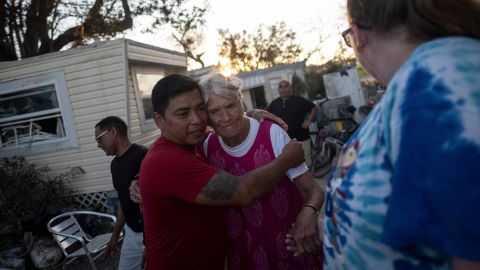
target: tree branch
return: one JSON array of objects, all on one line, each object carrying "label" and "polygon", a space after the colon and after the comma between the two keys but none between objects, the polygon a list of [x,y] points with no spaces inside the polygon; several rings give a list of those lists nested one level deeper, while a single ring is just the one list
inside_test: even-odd
[{"label": "tree branch", "polygon": [[132,27],[133,23],[132,14],[128,4],[128,0],[122,0],[122,4],[125,16],[122,20],[111,20],[105,21],[103,16],[100,12],[103,4],[103,0],[96,0],[95,3],[89,11],[86,19],[81,25],[69,28],[55,39],[53,42],[53,50],[57,51],[69,43],[75,41],[81,44],[84,40],[98,36],[113,36],[118,32],[122,32]]}]

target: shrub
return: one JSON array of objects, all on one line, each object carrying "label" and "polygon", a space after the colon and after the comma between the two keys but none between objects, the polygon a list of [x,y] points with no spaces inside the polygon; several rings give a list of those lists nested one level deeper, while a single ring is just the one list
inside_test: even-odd
[{"label": "shrub", "polygon": [[67,187],[66,184],[78,179],[79,176],[85,173],[81,167],[74,167],[70,169],[65,173],[54,177],[49,176],[50,168],[46,166],[38,168],[26,161],[24,157],[17,156],[9,158],[0,158],[0,226],[5,230],[3,233],[22,235],[25,230],[33,231],[46,227],[45,219],[51,217],[56,214],[62,212],[62,209],[75,207],[75,202],[73,199],[73,190]]}]

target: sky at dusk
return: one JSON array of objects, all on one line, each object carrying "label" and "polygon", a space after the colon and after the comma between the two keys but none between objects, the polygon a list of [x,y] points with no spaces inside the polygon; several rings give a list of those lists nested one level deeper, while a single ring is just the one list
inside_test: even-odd
[{"label": "sky at dusk", "polygon": [[[312,56],[307,64],[313,64],[320,63],[320,53],[329,58],[335,51],[341,38],[339,33],[346,28],[345,0],[323,0],[318,1],[304,0],[289,1],[285,0],[244,0],[240,1],[222,0],[209,0],[210,11],[207,15],[207,23],[204,29],[205,39],[203,45],[205,52],[203,60],[207,66],[215,64],[218,60],[218,51],[219,37],[217,29],[226,28],[233,32],[238,32],[245,30],[250,33],[254,32],[260,24],[271,25],[285,20],[287,27],[295,31],[304,51],[309,51],[318,46],[320,38],[324,39],[319,50]],[[127,33],[124,37],[141,42],[181,52],[180,47],[174,43],[169,27],[162,27],[159,32],[152,34],[142,34],[140,30],[143,22],[148,22],[148,18],[140,18],[135,23],[135,30]],[[200,67],[194,64],[189,69]]]}]

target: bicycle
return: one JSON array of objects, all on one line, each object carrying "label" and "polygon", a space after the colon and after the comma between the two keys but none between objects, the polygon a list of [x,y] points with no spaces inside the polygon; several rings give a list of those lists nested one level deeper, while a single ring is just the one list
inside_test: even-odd
[{"label": "bicycle", "polygon": [[[313,148],[312,162],[310,165],[310,170],[313,176],[317,178],[320,178],[326,175],[330,170],[330,168],[335,157],[340,151],[344,144],[348,138],[352,133],[342,130],[341,132],[333,133],[329,133],[327,127],[319,124],[319,128],[318,132],[313,132],[313,134],[316,134],[315,144]],[[340,121],[352,121],[352,118],[338,118],[334,119],[331,119],[324,122],[323,123],[327,124]]]},{"label": "bicycle", "polygon": [[[310,133],[316,135],[314,143],[312,147],[312,161],[310,165],[310,170],[313,176],[319,179],[328,173],[335,157],[340,151],[344,144],[360,125],[353,119],[354,112],[357,110],[353,106],[346,104],[338,104],[336,107],[338,118],[329,118],[327,114],[320,110],[317,114],[317,123],[318,131]],[[331,100],[327,98],[317,106],[321,109],[323,104]],[[332,125],[333,122],[336,125]]]}]

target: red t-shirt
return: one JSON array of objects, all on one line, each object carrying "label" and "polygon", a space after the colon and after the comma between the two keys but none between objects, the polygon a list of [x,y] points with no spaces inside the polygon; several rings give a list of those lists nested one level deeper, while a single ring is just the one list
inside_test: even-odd
[{"label": "red t-shirt", "polygon": [[224,269],[227,244],[227,238],[224,218],[225,208],[196,205],[192,203],[194,199],[204,186],[215,174],[216,168],[208,164],[200,146],[182,146],[169,141],[164,138],[159,138],[150,149],[142,162],[141,169],[140,187],[143,204],[144,226],[146,249],[146,269],[158,270],[165,269],[197,269],[220,270]]}]

